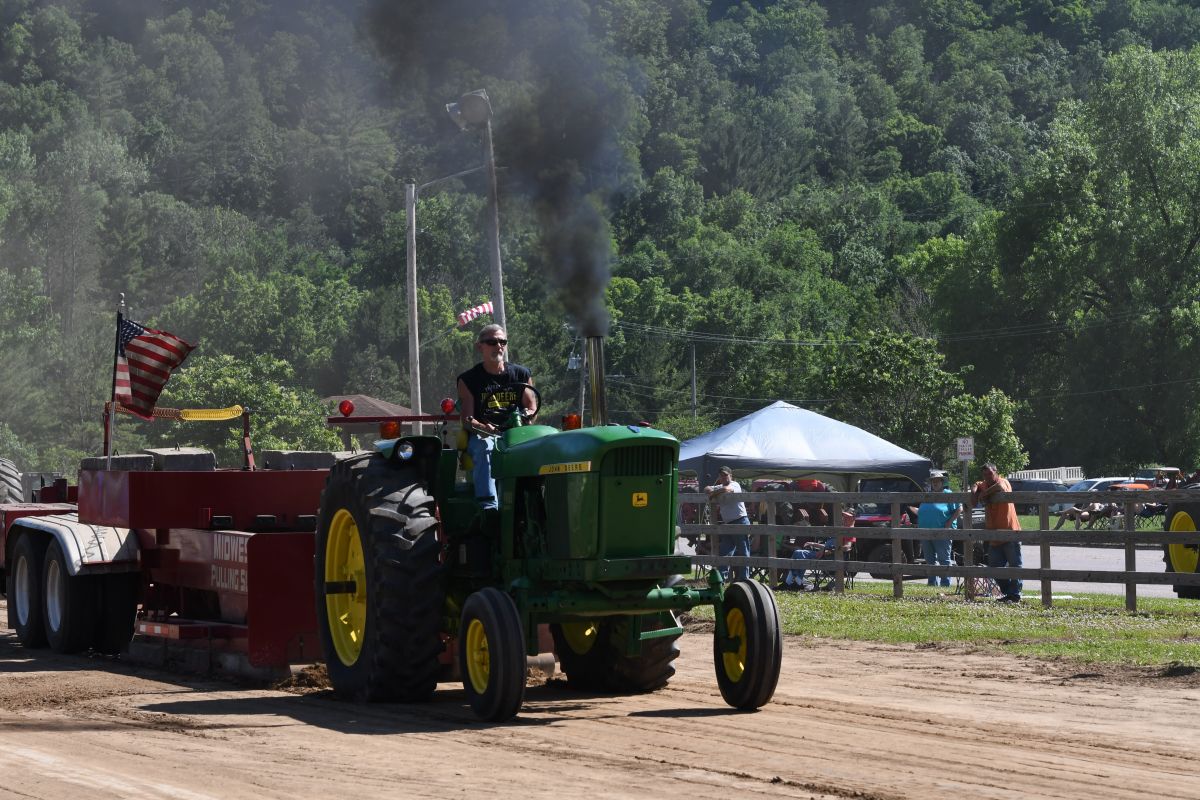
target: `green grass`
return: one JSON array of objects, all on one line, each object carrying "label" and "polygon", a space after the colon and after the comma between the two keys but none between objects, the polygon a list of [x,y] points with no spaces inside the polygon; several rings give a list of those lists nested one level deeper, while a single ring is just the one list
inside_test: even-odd
[{"label": "green grass", "polygon": [[[1046,658],[1060,657],[1089,662],[1152,666],[1174,664],[1200,667],[1200,601],[1169,598],[1138,598],[1139,612],[1125,612],[1123,595],[1072,595],[1072,599],[1056,599],[1052,608],[1044,609],[1034,594],[1018,607],[989,601],[966,602],[961,596],[945,595],[946,589],[905,584],[905,598],[894,600],[890,583],[860,583],[841,597],[831,593],[777,593],[784,633],[821,637],[899,643],[958,643],[993,648],[1011,653]],[[711,608],[697,609],[696,617],[712,619]]]}]

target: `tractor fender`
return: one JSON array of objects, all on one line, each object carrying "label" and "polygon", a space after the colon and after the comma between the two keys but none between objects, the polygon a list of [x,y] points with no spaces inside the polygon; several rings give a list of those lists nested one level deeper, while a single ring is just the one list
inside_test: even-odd
[{"label": "tractor fender", "polygon": [[70,575],[139,571],[139,544],[135,532],[130,529],[87,524],[79,521],[75,514],[63,514],[21,518],[14,523],[8,537],[9,542],[15,541],[15,534],[22,529],[32,530],[48,534],[58,542],[66,559]]}]

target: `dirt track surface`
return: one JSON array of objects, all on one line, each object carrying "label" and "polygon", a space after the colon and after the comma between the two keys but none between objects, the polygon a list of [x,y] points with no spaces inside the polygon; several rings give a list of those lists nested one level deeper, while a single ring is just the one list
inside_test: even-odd
[{"label": "dirt track surface", "polygon": [[246,688],[214,680],[189,678],[96,657],[59,657],[40,650],[31,658],[8,631],[0,634],[0,797],[85,798],[505,797],[544,798],[670,797],[969,798],[1200,798],[1200,681],[1197,676],[1103,675],[1053,664],[953,649],[787,639],[782,679],[773,703],[756,713],[735,713],[721,702],[711,664],[711,638],[699,632],[684,635],[678,674],[666,690],[641,697],[600,697],[570,692],[557,680],[529,690],[521,716],[507,725],[485,725],[474,720],[459,686],[443,685],[430,705],[350,706],[317,689],[306,694]]}]

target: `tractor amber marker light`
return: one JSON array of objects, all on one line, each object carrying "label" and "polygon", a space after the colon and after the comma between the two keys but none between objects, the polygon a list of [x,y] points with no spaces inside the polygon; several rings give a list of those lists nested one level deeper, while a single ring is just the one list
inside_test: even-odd
[{"label": "tractor amber marker light", "polygon": [[539,475],[545,475],[569,473],[584,472],[591,471],[591,461],[585,461],[583,462],[576,462],[542,465],[539,470]]}]

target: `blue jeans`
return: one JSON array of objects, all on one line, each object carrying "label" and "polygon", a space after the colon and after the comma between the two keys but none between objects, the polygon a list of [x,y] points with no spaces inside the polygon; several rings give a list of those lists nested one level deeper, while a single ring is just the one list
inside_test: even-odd
[{"label": "blue jeans", "polygon": [[[951,540],[946,539],[938,540],[922,540],[921,544],[924,559],[927,565],[941,565],[948,566],[952,565],[951,556]],[[952,584],[949,576],[940,576],[940,586],[948,587]],[[939,577],[930,575],[928,579],[928,585],[933,586],[938,585]]]},{"label": "blue jeans", "polygon": [[[723,557],[730,556],[742,556],[749,557],[750,553],[749,544],[749,536],[745,534],[727,534],[719,536],[719,555]],[[732,567],[734,580],[749,580],[749,568],[744,566]],[[748,517],[744,516],[725,525],[751,525]],[[720,573],[727,583],[730,579],[730,567],[720,567]]]},{"label": "blue jeans", "polygon": [[[784,581],[786,585],[800,585],[806,569],[788,570]],[[806,548],[794,550],[791,556],[794,559],[812,559],[821,557],[821,553],[815,550]]]},{"label": "blue jeans", "polygon": [[476,498],[482,508],[489,509],[498,509],[498,502],[496,484],[491,472],[491,456],[494,449],[496,439],[492,437],[487,437],[471,434],[468,440],[467,451],[473,461],[473,479]]},{"label": "blue jeans", "polygon": [[[1021,547],[1019,542],[1005,542],[999,545],[989,544],[987,562],[989,567],[1006,567],[1018,568],[1022,567]],[[1019,579],[998,579],[997,584],[1005,596],[1020,598],[1023,582]]]}]

